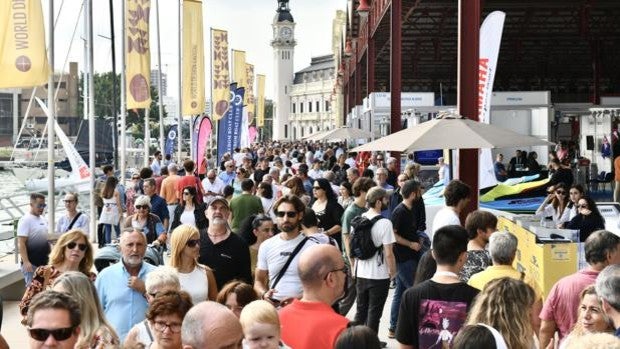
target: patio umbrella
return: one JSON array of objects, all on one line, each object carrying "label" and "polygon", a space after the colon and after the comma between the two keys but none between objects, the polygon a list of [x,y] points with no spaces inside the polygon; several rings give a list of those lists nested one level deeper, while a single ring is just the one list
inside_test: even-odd
[{"label": "patio umbrella", "polygon": [[531,136],[521,134],[489,124],[483,123],[452,114],[448,116],[444,116],[403,130],[357,147],[351,150],[355,152],[366,151],[394,151],[403,152],[438,149],[464,149],[493,148],[554,145],[553,143]]},{"label": "patio umbrella", "polygon": [[368,132],[360,129],[343,126],[344,127],[337,128],[309,138],[309,140],[320,141],[334,141],[339,140],[343,141],[350,140],[363,139],[367,139],[371,137],[371,134]]},{"label": "patio umbrella", "polygon": [[313,140],[314,137],[317,137],[329,131],[318,131],[304,137],[302,137],[302,140],[306,140],[309,141]]}]

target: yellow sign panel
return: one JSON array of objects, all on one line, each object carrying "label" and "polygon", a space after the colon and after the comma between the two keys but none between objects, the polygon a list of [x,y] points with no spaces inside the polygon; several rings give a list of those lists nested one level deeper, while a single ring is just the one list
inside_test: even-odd
[{"label": "yellow sign panel", "polygon": [[212,69],[212,89],[213,119],[216,121],[222,118],[226,113],[229,107],[230,93],[229,70],[228,47],[228,40],[227,31],[221,30],[211,29]]},{"label": "yellow sign panel", "polygon": [[138,108],[142,109],[150,107],[151,102],[150,87],[150,56],[149,33],[149,22],[150,0],[126,0],[126,19],[125,23],[126,43],[126,71],[127,109],[133,109]]}]

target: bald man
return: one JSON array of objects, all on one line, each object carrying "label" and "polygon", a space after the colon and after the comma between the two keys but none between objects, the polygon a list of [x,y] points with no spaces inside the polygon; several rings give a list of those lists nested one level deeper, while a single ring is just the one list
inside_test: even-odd
[{"label": "bald man", "polygon": [[183,349],[218,349],[222,348],[231,349],[241,349],[243,336],[242,328],[238,319],[231,310],[225,306],[215,302],[210,301],[207,301],[196,304],[185,316],[182,325],[182,339]]},{"label": "bald man", "polygon": [[347,281],[348,269],[338,248],[332,245],[324,244],[312,246],[301,253],[298,265],[298,271],[304,293],[300,300],[294,299],[292,303],[280,310],[279,315],[282,331],[282,341],[291,348],[299,349],[312,348],[333,348],[336,340],[340,333],[347,327],[348,319],[335,312],[331,306],[340,299],[344,297],[348,288]]}]

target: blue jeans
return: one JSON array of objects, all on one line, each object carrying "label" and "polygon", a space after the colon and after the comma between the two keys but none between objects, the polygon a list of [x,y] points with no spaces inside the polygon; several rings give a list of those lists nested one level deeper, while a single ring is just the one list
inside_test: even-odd
[{"label": "blue jeans", "polygon": [[118,239],[120,234],[120,225],[118,224],[114,225],[108,224],[103,224],[104,228],[104,240],[106,244],[111,243],[111,233],[112,227],[114,227],[116,235],[117,240]]},{"label": "blue jeans", "polygon": [[24,275],[24,279],[26,288],[29,286],[33,279],[34,274],[34,270],[36,270],[37,266],[33,265],[32,264],[32,268],[33,272],[26,272],[23,267],[23,264],[20,264],[20,269],[23,275]]},{"label": "blue jeans", "polygon": [[412,286],[417,265],[417,261],[413,259],[398,263],[397,264],[396,285],[391,305],[390,320],[389,330],[395,330],[402,296],[405,290]]}]

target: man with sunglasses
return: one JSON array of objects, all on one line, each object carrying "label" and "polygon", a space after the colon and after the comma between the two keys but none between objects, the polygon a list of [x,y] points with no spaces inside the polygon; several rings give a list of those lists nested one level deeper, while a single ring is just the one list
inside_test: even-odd
[{"label": "man with sunglasses", "polygon": [[299,277],[298,268],[299,255],[307,248],[316,243],[316,240],[306,238],[301,232],[301,224],[305,206],[299,197],[290,194],[282,197],[274,204],[274,212],[276,216],[276,222],[280,233],[264,241],[259,248],[257,266],[255,273],[254,289],[262,298],[271,302],[276,305],[289,302],[293,298],[302,296],[302,285]]},{"label": "man with sunglasses", "polygon": [[50,252],[50,246],[48,240],[48,222],[42,215],[46,207],[45,198],[41,193],[32,193],[30,196],[30,212],[26,213],[19,221],[17,227],[18,247],[21,260],[21,270],[24,276],[26,287],[30,285],[33,277],[34,271],[37,267],[48,264],[48,256]]},{"label": "man with sunglasses", "polygon": [[281,334],[283,342],[293,348],[333,348],[336,340],[341,332],[347,327],[349,320],[345,317],[335,312],[331,306],[346,295],[348,287],[347,283],[348,269],[338,248],[328,244],[322,244],[309,247],[299,257],[298,271],[303,289],[302,299],[294,299],[291,304],[281,309],[279,315],[282,330]]},{"label": "man with sunglasses", "polygon": [[27,319],[28,332],[30,337],[30,349],[46,348],[73,349],[78,340],[80,329],[81,315],[79,309],[79,304],[70,296],[64,293],[50,290],[42,292],[33,298],[32,302],[29,309]]}]

